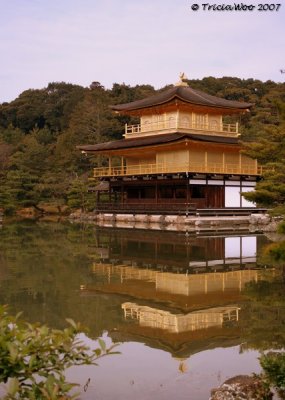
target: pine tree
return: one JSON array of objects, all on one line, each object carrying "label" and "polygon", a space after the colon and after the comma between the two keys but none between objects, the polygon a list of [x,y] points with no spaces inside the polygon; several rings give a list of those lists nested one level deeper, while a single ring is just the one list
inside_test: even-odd
[{"label": "pine tree", "polygon": [[255,191],[244,194],[245,198],[258,204],[267,207],[272,208],[275,213],[285,215],[285,103],[280,101],[277,105],[279,113],[279,126],[271,125],[266,126],[261,134],[261,139],[257,142],[249,143],[245,143],[246,149],[246,154],[258,160],[263,169],[263,178],[257,185]]}]

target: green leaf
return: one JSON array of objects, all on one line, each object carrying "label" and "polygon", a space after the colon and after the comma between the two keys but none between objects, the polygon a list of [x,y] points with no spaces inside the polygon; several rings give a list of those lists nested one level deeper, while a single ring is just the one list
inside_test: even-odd
[{"label": "green leaf", "polygon": [[30,358],[29,362],[29,366],[31,369],[34,365],[36,360],[36,355],[32,355]]},{"label": "green leaf", "polygon": [[15,378],[9,378],[8,385],[7,393],[12,396],[15,396],[19,389],[19,381],[18,379],[14,377]]},{"label": "green leaf", "polygon": [[10,358],[12,362],[15,362],[17,358],[18,354],[18,348],[12,343],[7,343],[7,346],[10,354]]},{"label": "green leaf", "polygon": [[66,318],[66,320],[76,331],[78,327],[74,320],[69,318]]},{"label": "green leaf", "polygon": [[[88,346],[81,343],[72,328],[61,330],[48,328],[46,325],[34,324],[29,324],[24,322],[15,324],[15,318],[10,316],[5,313],[0,316],[0,381],[6,383],[9,379],[8,386],[7,399],[53,400],[78,398],[73,394],[69,394],[75,384],[66,381],[65,370],[69,367],[77,365],[97,365],[95,361],[101,356],[107,354],[113,347],[107,348],[104,340],[98,339],[100,346],[93,353]],[[68,320],[69,324],[74,328],[80,326],[72,320]]]},{"label": "green leaf", "polygon": [[106,345],[104,340],[100,338],[98,338],[98,342],[101,348],[105,353],[106,350]]}]

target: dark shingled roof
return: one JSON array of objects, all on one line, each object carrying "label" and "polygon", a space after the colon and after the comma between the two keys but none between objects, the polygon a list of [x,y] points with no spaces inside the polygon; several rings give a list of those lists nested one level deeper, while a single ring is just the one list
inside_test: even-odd
[{"label": "dark shingled roof", "polygon": [[202,142],[226,144],[231,144],[235,145],[238,144],[238,139],[231,137],[214,136],[195,134],[188,134],[176,132],[176,133],[163,134],[133,138],[107,142],[93,145],[83,145],[77,146],[77,149],[87,152],[99,152],[132,148],[164,144],[180,141],[186,139]]},{"label": "dark shingled roof", "polygon": [[228,100],[213,96],[198,90],[195,90],[188,86],[175,86],[162,92],[146,98],[132,102],[123,104],[110,106],[112,110],[120,112],[131,111],[137,110],[153,106],[161,105],[167,103],[176,98],[180,100],[191,104],[212,107],[225,108],[230,109],[245,110],[253,106],[253,104],[249,103]]}]

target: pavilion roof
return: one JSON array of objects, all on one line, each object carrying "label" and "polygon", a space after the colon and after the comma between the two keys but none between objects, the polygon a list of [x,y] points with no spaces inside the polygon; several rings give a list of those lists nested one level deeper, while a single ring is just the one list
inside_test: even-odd
[{"label": "pavilion roof", "polygon": [[80,150],[87,152],[99,152],[124,149],[166,144],[188,139],[201,142],[213,143],[222,144],[227,144],[238,145],[238,138],[230,137],[214,136],[199,134],[189,134],[177,132],[175,133],[163,134],[148,136],[124,139],[113,141],[106,142],[93,145],[80,145],[76,147]]},{"label": "pavilion roof", "polygon": [[229,100],[210,95],[199,90],[195,90],[188,86],[182,86],[178,85],[156,94],[141,100],[138,100],[128,103],[110,106],[111,109],[118,112],[124,112],[133,111],[160,105],[171,102],[173,100],[178,99],[189,104],[209,107],[235,110],[238,112],[248,109],[254,105],[251,103],[242,102]]}]

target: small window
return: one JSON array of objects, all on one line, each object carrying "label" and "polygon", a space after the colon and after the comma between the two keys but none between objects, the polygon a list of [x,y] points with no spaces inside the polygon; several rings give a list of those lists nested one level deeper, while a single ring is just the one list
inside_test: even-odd
[{"label": "small window", "polygon": [[210,130],[212,130],[217,131],[218,129],[218,122],[216,120],[212,120],[210,124]]},{"label": "small window", "polygon": [[183,117],[182,122],[182,128],[189,128],[190,126],[190,121],[188,117]]},{"label": "small window", "polygon": [[205,114],[196,114],[195,116],[196,128],[200,129],[204,129],[206,127],[207,115]]},{"label": "small window", "polygon": [[169,128],[174,128],[175,126],[175,116],[174,118],[173,116],[169,118]]}]

